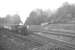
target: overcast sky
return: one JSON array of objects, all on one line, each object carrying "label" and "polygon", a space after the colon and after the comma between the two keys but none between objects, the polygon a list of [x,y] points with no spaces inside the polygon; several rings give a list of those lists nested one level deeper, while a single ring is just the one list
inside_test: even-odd
[{"label": "overcast sky", "polygon": [[75,3],[75,0],[0,0],[0,15],[1,17],[5,17],[7,13],[8,14],[12,14],[11,15],[15,14],[19,14],[20,15],[23,22],[25,21],[29,14],[33,9],[40,8],[46,10],[44,9],[49,9],[54,10],[61,6],[62,4],[63,3],[67,1],[70,3]]}]

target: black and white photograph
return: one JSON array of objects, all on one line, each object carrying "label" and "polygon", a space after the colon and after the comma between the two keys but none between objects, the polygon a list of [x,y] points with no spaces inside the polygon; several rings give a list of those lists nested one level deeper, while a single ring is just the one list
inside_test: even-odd
[{"label": "black and white photograph", "polygon": [[75,0],[0,0],[0,50],[75,50]]}]

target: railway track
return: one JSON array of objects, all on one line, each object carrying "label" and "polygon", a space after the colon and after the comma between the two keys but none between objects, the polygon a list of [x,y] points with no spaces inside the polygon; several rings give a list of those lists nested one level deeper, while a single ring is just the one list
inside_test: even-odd
[{"label": "railway track", "polygon": [[42,37],[36,34],[37,35],[30,35],[26,36],[18,34],[13,33],[9,31],[4,30],[6,31],[1,31],[0,34],[0,42],[1,46],[7,50],[32,50],[34,48],[38,48],[48,43],[49,39],[44,37]]},{"label": "railway track", "polygon": [[5,48],[8,50],[47,50],[48,49],[49,50],[53,48],[57,49],[60,48],[62,50],[62,49],[65,50],[66,49],[67,50],[71,49],[69,50],[75,50],[75,37],[74,33],[67,32],[50,29],[48,30],[42,29],[44,30],[39,29],[41,30],[32,30],[33,32],[33,34],[27,35],[28,36],[17,34],[19,33],[14,33],[10,31],[4,30],[6,31],[2,30],[4,31],[0,31],[0,44]]}]

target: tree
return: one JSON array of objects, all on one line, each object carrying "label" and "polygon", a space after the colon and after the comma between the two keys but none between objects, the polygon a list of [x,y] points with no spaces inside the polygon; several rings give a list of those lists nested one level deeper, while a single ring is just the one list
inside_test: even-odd
[{"label": "tree", "polygon": [[47,16],[46,12],[40,9],[38,9],[36,10],[31,12],[25,23],[27,25],[40,25],[42,23],[47,21]]},{"label": "tree", "polygon": [[54,24],[55,23],[69,23],[71,21],[75,21],[75,5],[74,4],[70,4],[66,2],[63,4],[64,5],[59,8],[58,9],[55,14],[53,14],[51,18],[52,18]]},{"label": "tree", "polygon": [[9,26],[16,25],[20,24],[21,22],[20,16],[16,14],[17,15],[10,16],[12,15],[7,15],[6,17],[2,18],[0,18],[0,26],[5,26],[5,25]]},{"label": "tree", "polygon": [[9,15],[6,16],[7,24],[13,25],[17,25],[21,23],[22,23],[20,16],[17,14],[16,14],[12,16],[7,16]]}]

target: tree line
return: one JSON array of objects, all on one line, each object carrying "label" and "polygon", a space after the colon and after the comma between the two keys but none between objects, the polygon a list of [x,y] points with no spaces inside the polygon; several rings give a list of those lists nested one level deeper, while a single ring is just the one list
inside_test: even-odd
[{"label": "tree line", "polygon": [[[53,12],[49,9],[50,10],[45,10],[45,11],[41,9],[38,9],[31,11],[24,24],[25,25],[39,25],[43,23],[53,24],[58,23],[75,23],[75,4],[69,4],[68,2],[64,2],[66,3],[63,3],[63,5],[57,9],[57,10]],[[16,14],[12,16],[10,15],[8,15],[4,18],[0,18],[0,25],[9,25],[14,24],[12,25],[22,23],[20,16],[17,14]]]},{"label": "tree line", "polygon": [[68,23],[75,23],[74,20],[75,22],[75,4],[69,4],[68,2],[64,2],[66,3],[63,3],[63,5],[57,9],[54,13],[50,10],[43,11],[42,9],[36,9],[36,11],[32,11],[26,21],[25,24],[30,25],[40,25],[41,23],[45,23],[46,22],[50,24],[61,23],[65,23],[63,24]]}]

